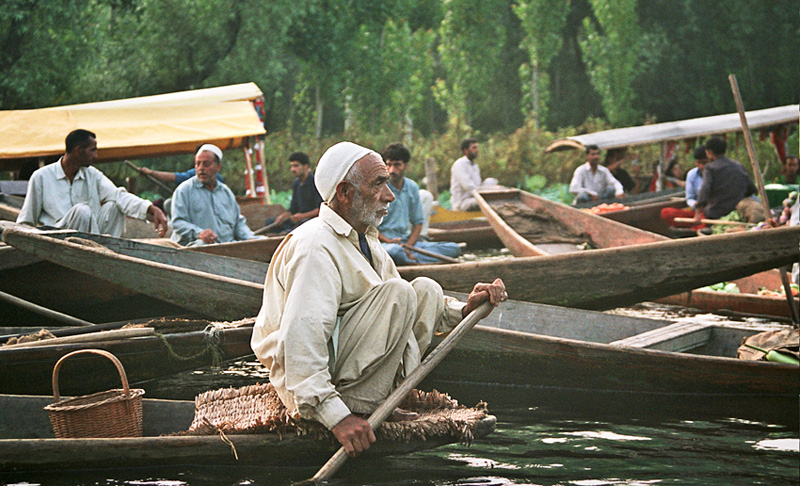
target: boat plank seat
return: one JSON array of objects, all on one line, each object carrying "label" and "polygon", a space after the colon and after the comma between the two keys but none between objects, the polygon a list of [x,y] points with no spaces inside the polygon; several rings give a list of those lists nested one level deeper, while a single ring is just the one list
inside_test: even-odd
[{"label": "boat plank seat", "polygon": [[611,345],[652,349],[675,352],[683,352],[698,348],[708,343],[714,326],[706,323],[696,322],[679,322],[667,326],[655,329],[612,342]]}]

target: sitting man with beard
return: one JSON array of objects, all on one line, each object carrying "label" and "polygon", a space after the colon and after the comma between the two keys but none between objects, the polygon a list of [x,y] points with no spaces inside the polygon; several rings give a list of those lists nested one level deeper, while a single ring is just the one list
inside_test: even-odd
[{"label": "sitting man with beard", "polygon": [[[404,377],[416,368],[434,333],[450,331],[460,320],[484,301],[497,305],[507,297],[502,280],[476,284],[466,303],[444,296],[441,287],[431,279],[422,277],[410,282],[401,279],[393,262],[379,242],[377,228],[395,197],[388,186],[389,172],[379,153],[349,142],[341,142],[328,149],[318,163],[315,183],[324,201],[319,216],[298,227],[285,238],[272,257],[265,283],[263,303],[254,328],[251,345],[258,359],[269,369],[271,382],[292,417],[316,420],[328,428],[352,457],[366,449],[377,439],[364,415],[374,412]],[[413,415],[397,408],[389,420],[413,420]]]}]

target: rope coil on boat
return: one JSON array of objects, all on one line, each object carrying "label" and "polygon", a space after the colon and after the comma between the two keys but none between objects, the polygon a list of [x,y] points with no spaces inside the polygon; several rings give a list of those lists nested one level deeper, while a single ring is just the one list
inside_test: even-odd
[{"label": "rope coil on boat", "polygon": [[170,358],[179,361],[188,361],[196,359],[208,353],[211,353],[212,362],[212,366],[216,367],[220,366],[224,358],[224,352],[221,347],[221,330],[223,326],[219,326],[214,324],[210,324],[203,330],[204,338],[204,346],[198,351],[192,354],[186,355],[181,355],[177,353],[164,334],[156,333],[156,335],[162,341],[166,348]]}]

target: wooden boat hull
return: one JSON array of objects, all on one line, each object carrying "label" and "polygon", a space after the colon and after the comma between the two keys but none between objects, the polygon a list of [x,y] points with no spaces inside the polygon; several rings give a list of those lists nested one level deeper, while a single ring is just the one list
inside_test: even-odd
[{"label": "wooden boat hull", "polygon": [[[85,343],[58,344],[45,346],[0,348],[0,393],[27,394],[52,394],[52,371],[57,361],[66,354],[76,350],[88,348],[104,349],[115,355],[123,365],[130,382],[134,383],[211,365],[215,362],[237,358],[251,354],[250,341],[252,325],[211,332],[195,331],[170,334]],[[60,372],[59,381],[62,394],[81,395],[120,387],[120,379],[115,367],[105,358],[93,355],[80,355],[64,364]]]},{"label": "wooden boat hull", "polygon": [[23,197],[0,193],[0,220],[16,221],[23,203],[24,199]]},{"label": "wooden boat hull", "polygon": [[[467,334],[423,384],[424,388],[439,388],[462,400],[491,396],[493,402],[511,406],[553,405],[596,412],[598,416],[608,413],[631,417],[633,413],[667,415],[680,412],[710,416],[734,416],[796,422],[800,389],[797,366],[736,359],[736,350],[744,337],[780,326],[768,325],[763,327],[712,320],[681,318],[679,322],[637,318],[513,301],[507,301]],[[648,341],[640,338],[651,334],[658,336]],[[452,294],[463,299],[465,294]]]},{"label": "wooden boat hull", "polygon": [[[697,308],[708,311],[728,310],[744,314],[775,316],[791,318],[790,310],[785,296],[758,295],[758,291],[762,288],[775,291],[783,287],[779,270],[773,269],[744,278],[731,281],[739,287],[740,293],[736,293],[702,290],[696,290],[662,298],[656,301],[668,304]],[[794,297],[795,305],[798,305],[798,297]]]},{"label": "wooden boat hull", "polygon": [[[703,238],[676,240],[558,255],[444,265],[424,265],[403,267],[399,270],[402,277],[408,280],[421,276],[433,277],[444,289],[468,292],[476,282],[503,278],[513,299],[588,309],[608,309],[663,297],[793,263],[799,257],[797,228],[779,228],[774,230],[721,235]],[[131,289],[216,319],[232,320],[257,314],[261,304],[267,264],[210,254],[198,259],[193,253],[104,236],[80,235],[114,250],[110,251],[60,240],[76,232],[54,232],[48,236],[7,226],[2,236],[6,242],[25,251],[75,270],[109,280]],[[211,298],[196,299],[199,291]]]},{"label": "wooden boat hull", "polygon": [[[266,264],[250,263],[234,258],[207,254],[200,258],[193,252],[117,238],[66,231],[49,232],[47,236],[18,227],[2,231],[5,242],[36,256],[74,270],[108,280],[131,290],[172,303],[190,311],[216,319],[233,320],[256,315],[263,292],[263,283],[266,273]],[[96,243],[103,246],[92,246],[67,240],[71,238]],[[212,291],[214,298],[196,298]]]},{"label": "wooden boat hull", "polygon": [[[0,471],[33,471],[98,467],[124,467],[182,463],[189,461],[198,463],[252,465],[279,467],[289,465],[322,465],[338,448],[332,441],[319,441],[306,436],[288,436],[280,437],[276,434],[228,434],[224,440],[218,436],[159,436],[188,429],[194,416],[194,403],[190,401],[156,400],[144,399],[143,404],[144,438],[86,439],[54,439],[44,406],[52,402],[51,397],[0,395],[0,403],[4,411],[0,426]],[[363,456],[367,458],[386,455],[401,454],[455,442],[452,436],[427,440],[411,440],[407,442],[382,441],[373,445]],[[474,435],[478,439],[494,431],[496,418],[488,416],[477,425]]]},{"label": "wooden boat hull", "polygon": [[438,206],[435,208],[435,212],[431,215],[430,222],[431,225],[448,222],[469,220],[471,219],[484,217],[481,211],[457,211]]},{"label": "wooden boat hull", "polygon": [[660,235],[666,236],[670,236],[670,226],[663,220],[660,217],[661,210],[667,208],[686,208],[686,200],[682,198],[673,199],[631,206],[626,210],[606,212],[599,214],[599,216],[631,226]]},{"label": "wooden boat hull", "polygon": [[466,243],[469,248],[476,249],[497,247],[501,247],[502,243],[498,238],[496,234],[484,217],[464,220],[446,222],[430,225],[428,236],[432,241],[447,241],[461,243]]},{"label": "wooden boat hull", "polygon": [[283,240],[285,236],[274,236],[258,239],[193,247],[188,247],[184,250],[203,253],[264,262],[269,262],[272,255]]},{"label": "wooden boat hull", "polygon": [[641,244],[661,240],[660,236],[630,226],[603,218],[517,189],[512,190],[486,191],[475,193],[478,203],[490,224],[508,249],[517,257],[539,256],[551,254],[551,248],[543,244],[535,244],[522,237],[517,231],[506,223],[494,209],[507,204],[544,213],[576,235],[585,234],[600,248],[611,248]]},{"label": "wooden boat hull", "polygon": [[511,298],[525,301],[599,310],[608,309],[660,298],[723,281],[728,281],[794,262],[799,257],[798,244],[799,234],[796,228],[779,228],[767,231],[720,235],[704,238],[676,240],[542,257],[527,257],[494,261],[461,263],[458,267],[447,265],[422,265],[400,268],[401,275],[408,280],[421,276],[433,278],[445,289],[464,292],[470,291],[475,282],[503,278]]}]

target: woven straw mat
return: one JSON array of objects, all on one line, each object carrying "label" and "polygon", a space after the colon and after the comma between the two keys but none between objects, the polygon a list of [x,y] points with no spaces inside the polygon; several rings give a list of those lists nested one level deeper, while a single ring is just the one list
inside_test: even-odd
[{"label": "woven straw mat", "polygon": [[[198,395],[195,400],[195,418],[190,428],[182,435],[213,435],[222,432],[227,434],[248,433],[267,433],[309,435],[318,439],[333,438],[332,434],[323,426],[315,421],[291,418],[271,384],[258,384],[237,388],[218,389]],[[464,443],[472,443],[474,427],[486,416],[486,404],[482,402],[472,408],[461,406],[457,401],[438,391],[427,392],[413,390],[399,407],[416,412],[421,416],[413,421],[385,422],[375,432],[378,439],[400,441],[424,440],[434,437],[451,436]]]}]

